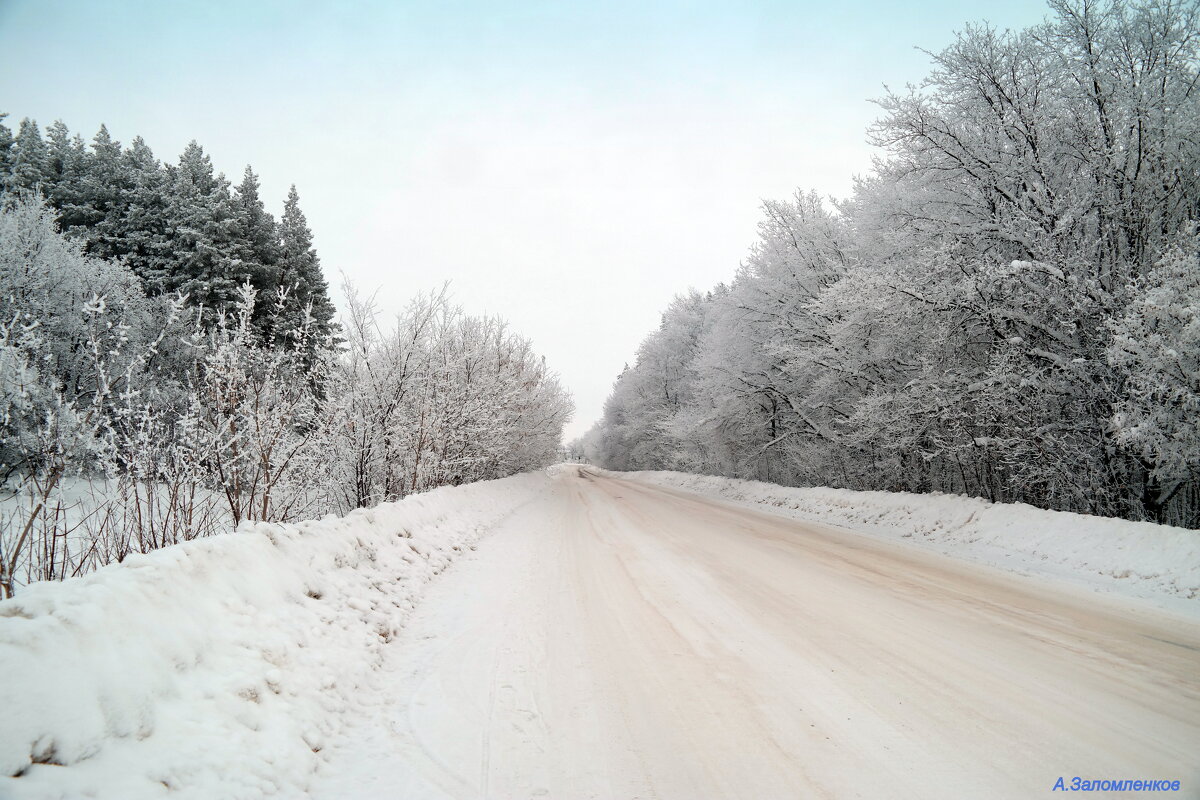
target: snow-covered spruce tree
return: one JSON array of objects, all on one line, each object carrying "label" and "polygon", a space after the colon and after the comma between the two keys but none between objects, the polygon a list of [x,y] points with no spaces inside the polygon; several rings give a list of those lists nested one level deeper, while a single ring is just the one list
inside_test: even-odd
[{"label": "snow-covered spruce tree", "polygon": [[328,295],[328,287],[320,266],[320,261],[312,242],[312,235],[305,216],[299,206],[299,197],[294,184],[290,189],[278,227],[279,243],[278,286],[287,291],[288,302],[274,323],[285,332],[295,331],[303,324],[310,327],[313,341],[322,341],[331,335],[335,311]]},{"label": "snow-covered spruce tree", "polygon": [[9,116],[7,112],[0,112],[0,191],[5,188],[9,177],[12,173],[12,166],[11,162],[14,139],[12,131],[3,121]]},{"label": "snow-covered spruce tree", "polygon": [[46,182],[49,176],[47,172],[47,148],[38,126],[34,120],[25,117],[21,122],[11,145],[9,146],[5,165],[6,169],[0,187],[6,191],[37,190]]},{"label": "snow-covered spruce tree", "polygon": [[[109,215],[101,225],[100,233],[109,246],[113,255],[122,259],[142,280],[147,293],[153,295],[155,283],[174,269],[172,239],[174,232],[169,218],[172,178],[141,137],[136,137],[121,155],[125,179],[116,212]],[[78,231],[79,235],[88,241],[87,231]]]},{"label": "snow-covered spruce tree", "polygon": [[[125,215],[125,202],[135,176],[128,170],[120,142],[113,139],[105,126],[101,126],[91,142],[91,153],[82,163],[83,169],[78,184],[77,202],[59,211],[74,211],[77,219],[59,219],[65,231],[75,230],[84,235],[88,253],[103,258],[112,258],[122,255],[125,250],[120,222]],[[54,181],[47,187],[52,198],[57,194],[64,181]],[[73,176],[67,173],[65,182],[69,190]]]},{"label": "snow-covered spruce tree", "polygon": [[322,335],[329,332],[334,312],[308,227],[293,186],[285,205],[283,222],[279,223],[263,208],[257,177],[248,166],[236,191],[195,141],[189,144],[176,165],[163,166],[139,136],[123,149],[103,125],[87,146],[60,121],[53,123],[45,140],[35,121],[26,118],[16,135],[0,124],[0,191],[38,191],[58,214],[60,229],[84,241],[87,255],[123,259],[142,280],[149,296],[186,292],[197,306],[208,308],[210,323],[218,310],[230,310],[242,281],[249,280],[261,297],[274,296],[278,286],[287,286],[291,297],[284,327],[273,330],[260,306],[254,325],[264,340],[297,328],[308,306]]},{"label": "snow-covered spruce tree", "polygon": [[186,148],[174,170],[167,213],[171,234],[169,242],[170,252],[162,273],[148,278],[154,293],[183,293],[188,295],[195,306],[204,308],[210,322],[222,314],[233,313],[239,301],[240,288],[250,277],[251,266],[246,258],[245,245],[238,237],[239,216],[228,182],[223,175],[215,173],[211,161],[194,140]]},{"label": "snow-covered spruce tree", "polygon": [[[266,209],[259,195],[259,181],[251,168],[247,165],[242,181],[237,187],[234,197],[238,212],[238,236],[245,244],[246,258],[249,264],[250,280],[259,298],[276,297],[280,286],[280,270],[281,250],[278,226],[274,218]],[[268,302],[257,303],[255,314],[255,327],[267,337],[273,336],[272,319],[273,304]]]},{"label": "snow-covered spruce tree", "polygon": [[85,182],[87,174],[89,156],[82,138],[72,134],[62,121],[56,121],[47,131],[48,146],[47,161],[48,178],[45,193],[47,200],[58,216],[60,230],[65,231],[95,223],[98,218],[87,202]]}]

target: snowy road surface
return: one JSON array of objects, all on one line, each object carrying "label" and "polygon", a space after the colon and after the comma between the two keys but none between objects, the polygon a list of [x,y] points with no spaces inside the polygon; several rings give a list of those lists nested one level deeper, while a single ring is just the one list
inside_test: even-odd
[{"label": "snowy road surface", "polygon": [[526,506],[434,584],[391,653],[383,696],[331,752],[313,796],[376,798],[550,797],[554,798],[1049,797],[1057,779],[1180,779],[1180,796],[1200,796],[1200,625],[1141,605],[1007,574],[861,535],[762,514],[692,495],[585,472],[562,479],[549,500]]}]

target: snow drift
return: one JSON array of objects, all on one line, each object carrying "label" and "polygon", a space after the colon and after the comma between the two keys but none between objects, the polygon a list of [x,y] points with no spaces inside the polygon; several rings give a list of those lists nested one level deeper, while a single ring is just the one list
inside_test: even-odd
[{"label": "snow drift", "polygon": [[6,721],[0,728],[0,797],[49,797],[230,797],[301,794],[322,760],[321,752],[346,717],[370,702],[372,683],[386,644],[410,612],[423,585],[501,519],[550,488],[546,474],[529,474],[461,487],[439,489],[368,510],[297,524],[262,524],[136,556],[77,580],[33,585],[0,606],[0,698]]},{"label": "snow drift", "polygon": [[1007,504],[956,495],[854,491],[821,487],[795,488],[753,481],[672,472],[646,471],[611,474],[750,505],[805,520],[838,525],[864,532],[924,544],[942,553],[1018,572],[1065,579],[1097,589],[1150,600],[1179,611],[1200,615],[1200,541],[1200,531],[1142,522],[1039,509],[1025,504]]}]

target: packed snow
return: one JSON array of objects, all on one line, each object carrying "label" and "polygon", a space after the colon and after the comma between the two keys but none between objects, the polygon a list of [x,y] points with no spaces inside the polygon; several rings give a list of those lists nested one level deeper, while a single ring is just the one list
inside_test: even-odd
[{"label": "packed snow", "polygon": [[844,526],[857,531],[913,542],[953,556],[1021,573],[1071,581],[1101,590],[1144,599],[1175,610],[1200,615],[1200,531],[1142,522],[1039,509],[1025,504],[1007,504],[956,495],[856,491],[818,487],[792,488],[761,482],[681,473],[652,471],[612,474],[719,498],[805,520]]},{"label": "packed snow", "polygon": [[586,470],[558,481],[552,493],[508,518],[430,589],[383,664],[389,699],[366,710],[329,750],[329,763],[312,785],[311,798],[364,800],[476,798],[912,798],[918,800],[1049,796],[1059,776],[1180,779],[1186,795],[1200,783],[1194,756],[1200,746],[1200,632],[1195,621],[1060,582],[1014,575],[896,541],[743,508],[723,501]]}]

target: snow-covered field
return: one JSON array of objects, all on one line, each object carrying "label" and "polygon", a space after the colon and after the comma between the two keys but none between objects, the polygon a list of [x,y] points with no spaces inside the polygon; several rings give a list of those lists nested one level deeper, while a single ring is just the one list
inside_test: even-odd
[{"label": "snow-covered field", "polygon": [[0,797],[22,798],[99,796],[109,798],[298,796],[318,766],[325,743],[377,688],[372,682],[384,648],[411,611],[424,585],[503,517],[548,489],[545,476],[528,475],[414,495],[402,502],[297,525],[259,525],[129,558],[78,580],[30,585],[0,607],[0,694]]},{"label": "snow-covered field", "polygon": [[759,482],[672,472],[634,472],[610,474],[683,490],[805,520],[848,527],[857,531],[914,542],[951,556],[1026,574],[1071,581],[1091,588],[1146,599],[1179,612],[1200,615],[1200,531],[1140,522],[1039,509],[1023,504],[1003,504],[955,495],[866,492],[826,488],[792,488]]},{"label": "snow-covered field", "polygon": [[[1190,792],[1200,776],[1187,757],[1200,747],[1200,631],[1194,619],[1072,584],[1115,585],[1195,613],[1195,533],[953,498],[792,489],[676,474],[618,474],[564,465],[537,473],[412,496],[400,503],[297,525],[260,525],[138,556],[80,579],[30,586],[0,605],[0,798],[240,798],[711,797],[1016,797],[1049,790],[1057,776],[1182,779]],[[1027,573],[1007,575],[970,559]]]}]

